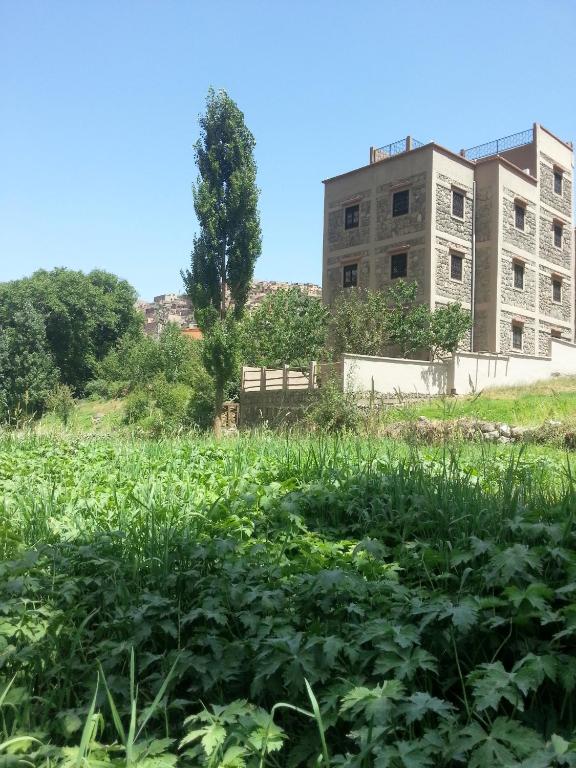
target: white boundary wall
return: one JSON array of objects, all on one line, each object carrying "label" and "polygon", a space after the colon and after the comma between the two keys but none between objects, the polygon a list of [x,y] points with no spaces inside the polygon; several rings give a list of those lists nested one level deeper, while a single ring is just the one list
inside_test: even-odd
[{"label": "white boundary wall", "polygon": [[387,394],[402,393],[434,396],[447,393],[449,368],[445,362],[434,362],[396,358],[387,358],[345,354],[343,358],[343,374],[344,388],[348,391],[366,392],[373,391]]},{"label": "white boundary wall", "polygon": [[557,339],[551,339],[551,357],[545,358],[519,354],[501,355],[482,353],[456,352],[450,359],[433,363],[427,361],[354,355],[345,354],[343,360],[343,370],[344,388],[348,391],[368,392],[373,390],[379,393],[390,395],[398,393],[419,395],[468,394],[492,387],[511,386],[545,380],[557,375],[576,375],[576,345]]}]

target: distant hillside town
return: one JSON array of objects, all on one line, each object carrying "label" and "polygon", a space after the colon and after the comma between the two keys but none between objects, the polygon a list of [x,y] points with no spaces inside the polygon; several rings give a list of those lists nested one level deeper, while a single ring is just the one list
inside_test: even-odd
[{"label": "distant hillside town", "polygon": [[[136,306],[143,312],[145,319],[144,332],[149,335],[157,336],[165,325],[170,322],[175,323],[180,326],[184,333],[193,338],[200,338],[201,334],[195,321],[192,304],[189,297],[185,294],[168,293],[155,296],[151,302],[139,299]],[[275,281],[253,281],[247,303],[247,309],[251,310],[258,306],[267,295],[281,289],[298,288],[307,295],[322,298],[322,288],[314,283],[295,283]]]}]

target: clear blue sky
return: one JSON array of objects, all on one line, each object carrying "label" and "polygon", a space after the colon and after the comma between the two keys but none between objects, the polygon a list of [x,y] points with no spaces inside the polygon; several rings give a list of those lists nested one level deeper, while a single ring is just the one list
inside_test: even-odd
[{"label": "clear blue sky", "polygon": [[321,282],[323,179],[366,163],[370,146],[385,144],[409,134],[456,150],[525,129],[537,120],[564,139],[576,140],[576,57],[574,52],[575,0],[428,1],[393,2],[324,0],[227,0],[0,0],[0,281],[20,277],[42,267],[105,268],[130,280],[142,297],[182,288],[178,270],[188,264],[195,224],[190,185],[196,176],[192,147],[208,87],[225,88],[238,103],[255,138],[264,250],[255,270],[258,278]]}]

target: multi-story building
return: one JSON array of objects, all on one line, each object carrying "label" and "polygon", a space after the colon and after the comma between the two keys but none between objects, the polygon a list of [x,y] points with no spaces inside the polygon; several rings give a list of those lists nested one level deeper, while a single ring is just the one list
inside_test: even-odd
[{"label": "multi-story building", "polygon": [[370,164],[325,181],[323,272],[323,296],[329,303],[340,289],[355,285],[375,290],[385,289],[398,279],[415,280],[418,285],[418,300],[434,308],[445,303],[458,302],[473,313],[473,330],[462,346],[473,351],[514,352],[543,356],[549,355],[551,335],[573,342],[575,321],[573,219],[572,198],[573,148],[536,123],[531,129],[457,154],[433,142],[424,145],[410,138],[379,149],[370,148]]}]

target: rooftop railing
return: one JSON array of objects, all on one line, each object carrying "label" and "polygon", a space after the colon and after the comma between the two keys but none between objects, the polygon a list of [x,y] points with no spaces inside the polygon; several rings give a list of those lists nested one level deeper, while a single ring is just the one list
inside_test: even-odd
[{"label": "rooftop railing", "polygon": [[505,151],[531,143],[533,139],[533,128],[501,138],[461,151],[461,155],[470,160],[477,160],[486,157],[499,154]]},{"label": "rooftop railing", "polygon": [[378,148],[371,147],[370,152],[370,163],[378,162],[389,157],[423,146],[423,143],[409,136],[405,138]]}]

